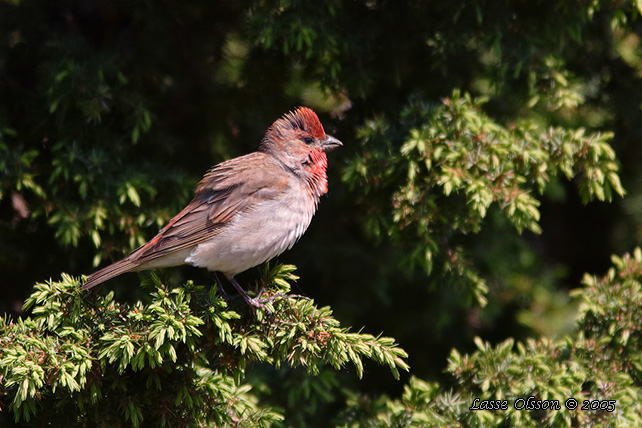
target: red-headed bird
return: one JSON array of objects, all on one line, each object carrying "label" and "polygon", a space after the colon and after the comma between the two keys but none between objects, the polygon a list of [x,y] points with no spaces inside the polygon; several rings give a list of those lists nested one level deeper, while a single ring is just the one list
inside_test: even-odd
[{"label": "red-headed bird", "polygon": [[258,151],[223,162],[211,168],[197,186],[193,200],[150,241],[133,252],[129,256],[102,269],[89,276],[82,289],[89,289],[123,273],[187,264],[223,273],[250,306],[261,306],[257,298],[251,299],[234,279],[235,275],[271,259],[291,248],[307,229],[316,210],[320,197],[328,192],[326,153],[343,145],[339,140],[326,134],[316,114],[310,108],[300,107],[275,121],[266,132],[259,145]]}]

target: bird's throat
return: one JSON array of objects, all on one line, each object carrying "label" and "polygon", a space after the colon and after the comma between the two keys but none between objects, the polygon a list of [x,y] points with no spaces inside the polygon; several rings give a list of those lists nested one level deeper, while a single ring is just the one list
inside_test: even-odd
[{"label": "bird's throat", "polygon": [[327,173],[326,175],[327,163],[326,153],[321,150],[313,150],[310,154],[310,163],[305,168],[311,175],[309,182],[313,190],[318,197],[322,196],[328,192]]}]

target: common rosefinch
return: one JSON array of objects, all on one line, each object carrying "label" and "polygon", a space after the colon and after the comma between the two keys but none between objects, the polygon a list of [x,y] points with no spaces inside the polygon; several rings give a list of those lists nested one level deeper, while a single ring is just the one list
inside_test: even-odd
[{"label": "common rosefinch", "polygon": [[326,153],[341,146],[340,140],[326,134],[316,114],[309,108],[301,107],[275,121],[261,140],[258,151],[220,163],[212,168],[198,184],[193,200],[151,240],[128,256],[90,275],[81,289],[86,290],[126,272],[188,264],[223,273],[250,306],[260,306],[258,298],[251,299],[233,277],[237,274],[271,259],[292,247],[308,228],[320,198],[328,190],[326,170],[327,164]]}]

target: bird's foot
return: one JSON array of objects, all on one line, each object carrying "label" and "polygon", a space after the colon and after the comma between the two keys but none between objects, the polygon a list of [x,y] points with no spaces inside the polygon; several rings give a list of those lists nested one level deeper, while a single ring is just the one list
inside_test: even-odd
[{"label": "bird's foot", "polygon": [[266,308],[262,301],[262,299],[257,298],[259,297],[255,297],[253,298],[249,298],[245,300],[248,305],[254,308],[260,309],[264,309]]},{"label": "bird's foot", "polygon": [[288,296],[288,294],[284,293],[277,293],[273,295],[267,297],[261,298],[258,300],[262,303],[265,303],[272,302],[278,298],[283,298]]}]

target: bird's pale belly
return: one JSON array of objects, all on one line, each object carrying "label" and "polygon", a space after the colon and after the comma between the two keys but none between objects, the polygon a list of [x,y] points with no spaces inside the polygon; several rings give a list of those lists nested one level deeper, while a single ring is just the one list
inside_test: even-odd
[{"label": "bird's pale belly", "polygon": [[184,261],[198,267],[204,267],[212,271],[219,271],[229,276],[237,274],[277,256],[293,246],[296,241],[301,237],[310,224],[314,212],[315,204],[309,204],[309,209],[305,209],[306,204],[294,203],[285,208],[282,204],[274,203],[263,205],[245,213],[240,214],[229,224],[210,240],[196,246]]}]

